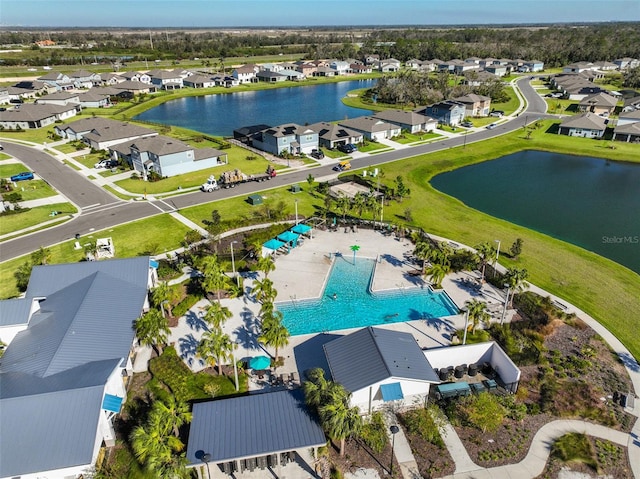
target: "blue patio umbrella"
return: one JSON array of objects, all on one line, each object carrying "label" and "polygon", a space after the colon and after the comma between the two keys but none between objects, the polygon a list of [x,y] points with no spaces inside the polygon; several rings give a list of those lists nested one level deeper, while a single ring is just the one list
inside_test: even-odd
[{"label": "blue patio umbrella", "polygon": [[258,356],[250,359],[249,364],[249,368],[256,370],[261,370],[269,368],[272,360],[266,356]]},{"label": "blue patio umbrella", "polygon": [[301,223],[291,228],[291,232],[298,234],[304,234],[308,233],[311,229],[311,227],[307,225]]}]

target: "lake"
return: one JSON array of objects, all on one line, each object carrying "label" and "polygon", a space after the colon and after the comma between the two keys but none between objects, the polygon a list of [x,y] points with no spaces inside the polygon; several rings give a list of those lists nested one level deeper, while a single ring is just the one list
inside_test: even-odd
[{"label": "lake", "polygon": [[183,127],[218,136],[231,136],[234,129],[255,124],[266,124],[273,126],[288,123],[308,124],[324,121],[333,121],[367,115],[372,111],[345,106],[341,101],[348,91],[361,88],[367,88],[375,85],[376,80],[358,80],[307,86],[280,88],[269,90],[250,91],[182,98],[170,101],[146,111],[135,118],[138,119]]},{"label": "lake", "polygon": [[[640,164],[612,162],[597,158],[574,156],[536,151],[521,152],[435,176],[431,182],[434,188],[459,199],[469,206],[489,214],[569,242],[613,260],[640,274]],[[508,250],[511,244],[502,244],[502,251]],[[490,233],[486,240],[493,241]]]}]

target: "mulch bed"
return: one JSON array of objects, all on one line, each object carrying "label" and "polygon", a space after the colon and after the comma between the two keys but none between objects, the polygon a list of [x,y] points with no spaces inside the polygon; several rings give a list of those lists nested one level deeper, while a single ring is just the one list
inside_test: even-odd
[{"label": "mulch bed", "polygon": [[[348,439],[345,444],[345,451],[344,456],[340,456],[338,449],[330,442],[328,447],[329,457],[329,462],[334,465],[336,469],[344,473],[349,472],[354,472],[362,468],[376,470],[381,477],[392,477],[387,474],[390,465],[391,453],[391,446],[387,445],[381,453],[376,453],[372,451],[360,441],[352,439]],[[399,468],[395,462],[393,478],[402,478]]]}]

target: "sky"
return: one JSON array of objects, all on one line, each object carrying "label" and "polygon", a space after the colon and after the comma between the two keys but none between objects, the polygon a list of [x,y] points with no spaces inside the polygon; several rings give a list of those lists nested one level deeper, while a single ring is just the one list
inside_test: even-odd
[{"label": "sky", "polygon": [[579,22],[627,21],[640,21],[640,0],[634,0],[363,0],[304,0],[292,1],[270,0],[0,0],[0,26],[49,27],[211,27],[321,26],[376,25],[457,25]]}]

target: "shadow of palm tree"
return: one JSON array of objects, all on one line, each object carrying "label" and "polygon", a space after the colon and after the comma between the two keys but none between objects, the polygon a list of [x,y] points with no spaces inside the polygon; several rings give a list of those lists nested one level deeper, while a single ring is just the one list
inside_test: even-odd
[{"label": "shadow of palm tree", "polygon": [[406,263],[404,261],[399,259],[392,255],[388,254],[385,254],[381,255],[381,258],[386,261],[390,264],[395,267],[401,267],[401,266]]},{"label": "shadow of palm tree", "polygon": [[179,354],[182,359],[189,361],[189,364],[191,364],[197,353],[197,348],[199,341],[193,336],[194,335],[190,333],[185,336],[180,338],[178,342]]},{"label": "shadow of palm tree", "polygon": [[201,315],[190,310],[185,314],[185,320],[190,329],[197,331],[195,332],[204,331],[209,331],[208,325]]}]

